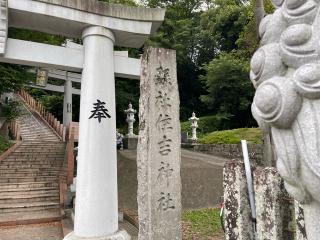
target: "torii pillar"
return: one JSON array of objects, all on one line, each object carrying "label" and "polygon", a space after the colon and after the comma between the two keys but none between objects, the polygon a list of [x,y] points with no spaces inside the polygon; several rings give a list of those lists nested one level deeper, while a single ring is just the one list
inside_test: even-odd
[{"label": "torii pillar", "polygon": [[72,82],[68,77],[68,72],[66,72],[66,79],[64,87],[64,96],[63,115],[63,125],[68,128],[69,126],[72,121]]},{"label": "torii pillar", "polygon": [[[79,141],[78,163],[77,186],[77,195],[75,209],[74,235],[84,237],[91,238],[97,236],[106,236],[101,239],[110,239],[107,237],[118,233],[119,237],[113,239],[130,239],[125,231],[118,232],[117,169],[116,140],[115,80],[114,73],[114,45],[115,39],[113,33],[106,28],[97,26],[85,28],[82,36],[84,45],[84,67],[82,77]],[[66,239],[79,239],[71,237]]]}]

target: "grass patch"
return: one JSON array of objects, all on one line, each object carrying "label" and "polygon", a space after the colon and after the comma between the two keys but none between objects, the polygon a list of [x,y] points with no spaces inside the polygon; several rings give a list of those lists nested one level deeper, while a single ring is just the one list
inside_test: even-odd
[{"label": "grass patch", "polygon": [[0,135],[0,155],[10,148],[12,145],[12,143],[7,140],[3,135]]},{"label": "grass patch", "polygon": [[202,239],[200,240],[209,239],[213,239],[214,236],[221,236],[223,233],[221,225],[219,216],[220,210],[218,209],[203,209],[201,210],[195,210],[187,211],[183,213],[183,220],[185,224],[184,229],[184,239]]},{"label": "grass patch", "polygon": [[247,141],[252,144],[262,144],[262,132],[260,129],[256,128],[240,128],[242,129],[237,129],[221,131],[218,131],[205,135],[199,139],[199,143],[206,144],[239,144],[242,139]]}]

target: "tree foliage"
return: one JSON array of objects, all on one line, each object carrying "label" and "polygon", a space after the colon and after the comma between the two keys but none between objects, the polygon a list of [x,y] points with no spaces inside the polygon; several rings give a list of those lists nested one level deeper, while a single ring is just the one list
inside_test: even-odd
[{"label": "tree foliage", "polygon": [[228,128],[234,128],[246,126],[252,126],[253,122],[251,116],[251,101],[253,97],[254,90],[251,84],[248,73],[249,66],[247,60],[245,59],[236,58],[232,53],[226,53],[221,55],[205,66],[206,74],[202,78],[205,84],[208,94],[200,96],[202,100],[210,109],[217,114],[224,115],[228,120]]}]

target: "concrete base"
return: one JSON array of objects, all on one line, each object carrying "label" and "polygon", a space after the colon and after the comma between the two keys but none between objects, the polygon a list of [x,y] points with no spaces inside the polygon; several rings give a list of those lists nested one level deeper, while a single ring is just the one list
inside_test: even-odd
[{"label": "concrete base", "polygon": [[126,136],[123,140],[123,145],[124,149],[132,150],[136,150],[137,148],[138,140],[138,136],[134,136],[134,137],[132,136],[128,137]]},{"label": "concrete base", "polygon": [[74,232],[72,232],[65,237],[64,240],[131,240],[131,236],[124,230],[122,230],[114,234],[109,236],[99,237],[85,238],[87,237],[79,237],[74,235]]}]

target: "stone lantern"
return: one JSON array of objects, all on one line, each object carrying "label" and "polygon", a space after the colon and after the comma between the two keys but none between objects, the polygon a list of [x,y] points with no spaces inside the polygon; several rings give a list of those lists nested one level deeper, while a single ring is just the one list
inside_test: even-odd
[{"label": "stone lantern", "polygon": [[135,115],[137,112],[133,107],[131,103],[129,103],[129,107],[128,109],[124,111],[127,115],[127,117],[126,121],[128,124],[128,134],[125,136],[129,137],[133,137],[137,136],[133,133],[133,125],[136,120],[135,119]]},{"label": "stone lantern", "polygon": [[195,113],[193,111],[192,116],[193,117],[189,118],[189,120],[191,123],[192,132],[192,136],[191,140],[194,142],[198,140],[197,135],[197,131],[199,118],[197,118]]},{"label": "stone lantern", "polygon": [[126,120],[128,124],[128,133],[123,140],[123,147],[124,149],[135,150],[137,147],[138,140],[138,136],[134,134],[133,129],[133,125],[135,122],[135,115],[137,112],[133,107],[131,103],[130,102],[128,109],[124,111],[127,115],[127,119]]}]

